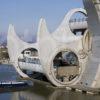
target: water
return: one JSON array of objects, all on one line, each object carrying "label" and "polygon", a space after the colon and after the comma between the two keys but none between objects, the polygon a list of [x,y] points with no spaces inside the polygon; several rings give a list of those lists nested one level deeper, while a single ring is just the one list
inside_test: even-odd
[{"label": "water", "polygon": [[[11,90],[7,92],[7,91],[0,90],[0,100],[100,100],[100,95],[96,95],[82,94],[83,93],[69,91],[65,89],[56,89],[51,87],[51,85],[40,82],[34,82],[34,86],[33,87],[29,87],[24,89],[18,89],[20,90],[16,89],[12,90],[11,88]],[[0,65],[0,78],[1,82],[3,79],[3,81],[8,80],[16,80],[17,76],[18,78],[18,73],[17,75],[13,67],[6,65]]]}]

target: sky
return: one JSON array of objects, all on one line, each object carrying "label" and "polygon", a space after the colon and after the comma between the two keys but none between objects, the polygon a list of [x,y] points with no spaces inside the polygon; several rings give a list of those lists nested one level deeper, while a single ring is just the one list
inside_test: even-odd
[{"label": "sky", "polygon": [[65,15],[70,9],[74,8],[83,7],[82,0],[0,0],[0,32],[7,33],[9,24],[13,24],[15,27],[15,31],[16,29],[17,34],[22,35],[23,35],[24,38],[26,33],[26,37],[30,35],[31,36],[35,35],[37,32],[39,21],[41,17],[45,18],[47,23],[47,25],[50,31],[51,32],[55,30],[61,22]]}]

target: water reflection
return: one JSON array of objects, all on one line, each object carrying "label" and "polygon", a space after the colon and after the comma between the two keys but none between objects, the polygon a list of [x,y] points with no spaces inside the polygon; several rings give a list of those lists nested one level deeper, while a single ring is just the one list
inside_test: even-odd
[{"label": "water reflection", "polygon": [[31,91],[27,91],[17,92],[13,93],[13,95],[11,99],[12,100],[100,100],[100,96],[98,95],[93,96],[93,95],[84,94],[76,92],[66,91],[68,90],[64,90],[60,89],[62,90],[56,89],[58,90],[55,90],[51,92],[49,93],[51,94],[44,94],[44,95],[39,93],[35,93],[34,91],[29,92]]},{"label": "water reflection", "polygon": [[[19,90],[17,89],[12,90],[12,89],[9,91],[2,91],[2,89],[0,89],[0,100],[100,100],[100,95],[94,95],[96,96],[85,94],[84,94],[76,92],[68,91],[65,89],[56,89],[52,87],[51,86],[50,84],[46,84],[39,82],[35,82],[33,87],[29,87],[24,89],[23,88]],[[15,81],[17,76],[18,78],[18,76],[14,70],[12,66],[10,69],[11,70],[8,70],[8,66],[7,65],[5,69],[5,66],[0,66],[0,80],[2,79],[6,80],[10,80],[15,79]],[[6,69],[7,67],[7,71]]]}]

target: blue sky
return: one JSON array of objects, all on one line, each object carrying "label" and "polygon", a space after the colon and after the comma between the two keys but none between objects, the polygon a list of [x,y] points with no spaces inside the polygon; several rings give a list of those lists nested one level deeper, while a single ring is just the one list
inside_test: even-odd
[{"label": "blue sky", "polygon": [[21,34],[25,33],[34,34],[37,32],[37,28],[39,21],[40,18],[43,17],[46,19],[49,30],[51,31],[55,30],[62,20],[64,16],[70,9],[78,7],[83,7],[82,2],[82,0],[0,0],[0,32],[7,32],[8,28],[8,26],[10,23],[14,24],[15,28],[17,32],[17,33]]}]

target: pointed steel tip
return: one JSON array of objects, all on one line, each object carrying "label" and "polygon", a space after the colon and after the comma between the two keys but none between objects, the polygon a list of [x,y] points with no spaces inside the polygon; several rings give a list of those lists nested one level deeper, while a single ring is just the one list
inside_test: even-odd
[{"label": "pointed steel tip", "polygon": [[9,24],[8,33],[9,34],[14,34],[15,32],[14,25],[13,24]]},{"label": "pointed steel tip", "polygon": [[48,36],[49,36],[50,33],[49,32],[47,27],[46,20],[43,18],[41,18],[39,23],[38,30],[37,35],[38,33],[37,37],[37,41],[41,40],[40,39],[40,38],[44,38]]},{"label": "pointed steel tip", "polygon": [[10,30],[14,30],[14,25],[13,24],[9,24],[8,32]]},{"label": "pointed steel tip", "polygon": [[47,26],[46,21],[44,18],[41,18],[39,24],[38,28],[38,32],[42,29],[47,30]]},{"label": "pointed steel tip", "polygon": [[46,24],[46,20],[43,18],[41,18],[39,23],[42,24]]},{"label": "pointed steel tip", "polygon": [[13,25],[11,24],[9,24],[9,29],[13,28]]}]

